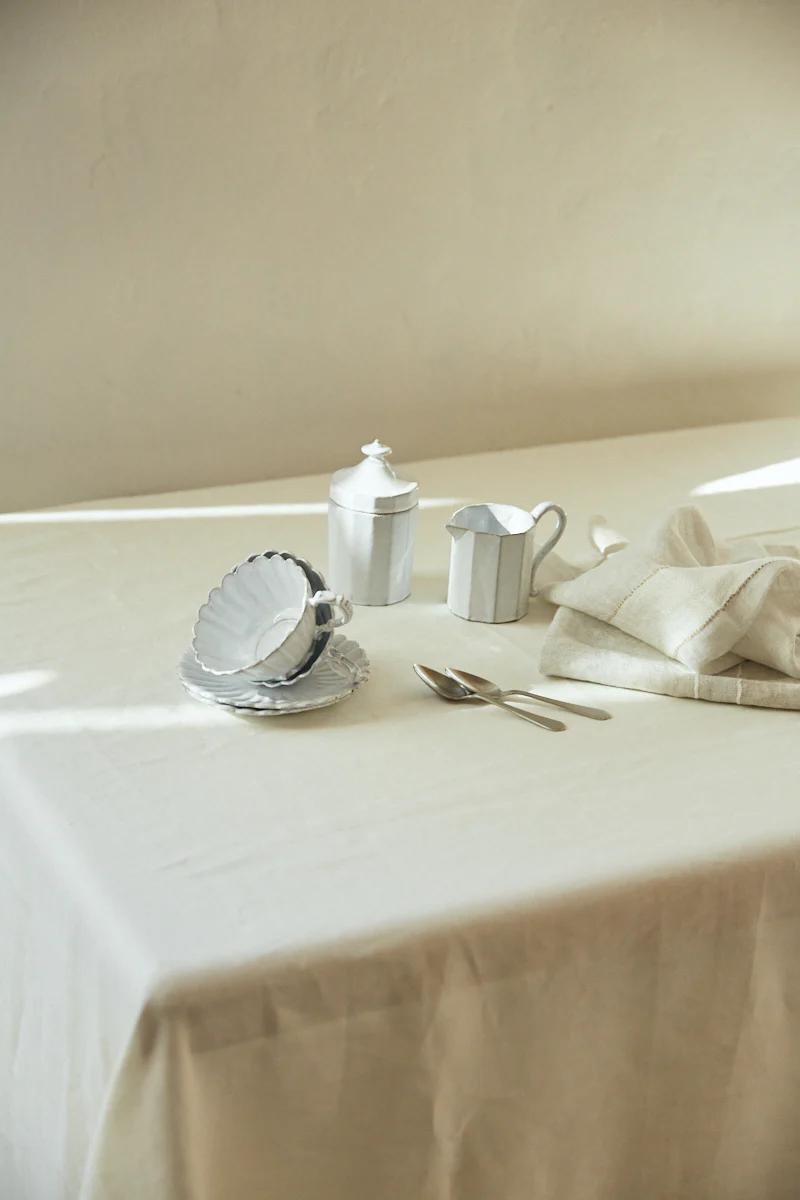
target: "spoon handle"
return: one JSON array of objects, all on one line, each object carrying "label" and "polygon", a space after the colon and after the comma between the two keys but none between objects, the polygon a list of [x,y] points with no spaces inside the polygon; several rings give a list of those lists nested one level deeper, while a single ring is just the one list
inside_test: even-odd
[{"label": "spoon handle", "polygon": [[516,696],[528,698],[541,703],[548,704],[572,713],[596,720],[607,720],[612,718],[612,714],[605,710],[588,706],[581,705],[519,689],[508,689],[503,691],[503,696]]},{"label": "spoon handle", "polygon": [[493,696],[482,694],[481,699],[509,712],[523,720],[536,725],[549,731],[562,731],[566,729],[566,725],[562,722],[536,714],[524,711]]}]

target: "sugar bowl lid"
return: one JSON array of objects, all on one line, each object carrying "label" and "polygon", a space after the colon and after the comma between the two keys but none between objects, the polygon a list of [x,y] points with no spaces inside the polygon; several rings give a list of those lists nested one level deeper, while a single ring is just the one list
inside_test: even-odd
[{"label": "sugar bowl lid", "polygon": [[417,503],[419,488],[417,483],[398,478],[387,459],[392,449],[376,439],[371,443],[361,447],[364,458],[357,466],[336,471],[332,476],[330,488],[330,498],[342,507],[368,513],[392,513],[404,511],[411,508]]}]

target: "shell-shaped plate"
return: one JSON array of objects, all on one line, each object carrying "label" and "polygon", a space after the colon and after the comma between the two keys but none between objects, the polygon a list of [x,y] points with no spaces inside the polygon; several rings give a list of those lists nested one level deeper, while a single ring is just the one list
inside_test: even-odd
[{"label": "shell-shaped plate", "polygon": [[183,656],[178,671],[182,684],[190,695],[205,702],[218,704],[255,715],[277,715],[307,711],[331,705],[348,696],[369,677],[369,660],[358,643],[341,635],[336,635],[310,673],[293,683],[277,688],[254,682],[241,675],[216,675],[205,670],[190,649]]}]

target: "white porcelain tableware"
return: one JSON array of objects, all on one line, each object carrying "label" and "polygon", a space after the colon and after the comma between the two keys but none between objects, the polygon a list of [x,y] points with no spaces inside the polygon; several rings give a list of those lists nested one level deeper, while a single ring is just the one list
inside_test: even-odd
[{"label": "white porcelain tableware", "polygon": [[225,706],[246,713],[263,716],[298,713],[332,705],[352,694],[369,677],[369,660],[360,645],[342,635],[335,635],[312,671],[292,684],[277,689],[254,681],[241,673],[234,675],[216,675],[204,670],[190,648],[184,655],[178,669],[179,677],[187,692],[196,699]]},{"label": "white porcelain tableware", "polygon": [[[452,539],[447,603],[452,612],[468,620],[497,623],[517,620],[527,613],[537,567],[559,540],[566,525],[566,515],[560,505],[545,500],[529,512],[514,506],[490,503],[469,505],[458,510],[446,525]],[[534,550],[535,529],[540,519],[551,510],[556,515],[557,525],[553,534],[538,550]]]},{"label": "white porcelain tableware", "polygon": [[316,573],[308,574],[304,564],[290,555],[268,551],[237,565],[209,595],[208,600],[199,610],[192,645],[198,663],[211,674],[225,676],[242,673],[250,679],[275,686],[289,683],[311,668],[323,649],[332,629],[347,622],[353,613],[349,601],[326,590],[312,591],[312,579],[322,580]]},{"label": "white porcelain tableware", "polygon": [[[318,627],[313,645],[305,661],[290,676],[286,682],[292,682],[310,671],[327,646],[332,636],[334,611],[329,604],[321,601],[316,606],[316,621]],[[285,559],[290,559],[302,568],[311,586],[312,595],[329,590],[323,576],[306,560],[292,553],[268,550],[262,553],[264,557],[272,557],[278,554]],[[247,561],[252,561],[261,555],[252,555]],[[352,608],[348,603],[347,610],[352,616]],[[284,682],[270,686],[285,686]]]},{"label": "white porcelain tableware", "polygon": [[414,536],[419,490],[416,482],[399,479],[387,460],[392,450],[377,440],[361,448],[365,458],[357,466],[336,471],[331,479],[329,510],[329,579],[332,588],[360,605],[387,605],[402,601],[410,594]]}]

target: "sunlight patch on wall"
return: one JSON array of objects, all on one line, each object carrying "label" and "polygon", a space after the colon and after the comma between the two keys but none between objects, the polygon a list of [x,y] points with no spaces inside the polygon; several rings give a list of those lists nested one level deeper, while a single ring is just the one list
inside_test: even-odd
[{"label": "sunlight patch on wall", "polygon": [[[206,506],[99,509],[49,510],[0,513],[0,525],[56,524],[122,522],[197,519],[245,518],[249,517],[323,515],[328,511],[327,501],[326,502],[288,503]],[[466,502],[463,498],[455,497],[421,498],[419,505],[421,509],[455,509]]]},{"label": "sunlight patch on wall", "polygon": [[706,482],[694,488],[691,494],[697,496],[729,493],[800,484],[800,458],[794,458],[741,473]]}]

